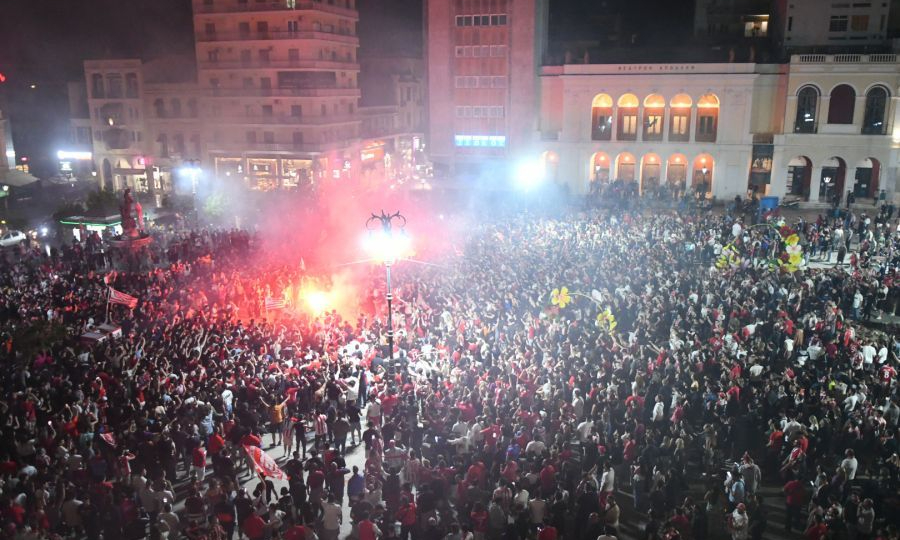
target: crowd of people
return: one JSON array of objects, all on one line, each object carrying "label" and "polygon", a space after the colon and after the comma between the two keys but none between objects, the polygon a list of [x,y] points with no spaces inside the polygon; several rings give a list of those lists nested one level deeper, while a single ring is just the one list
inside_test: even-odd
[{"label": "crowd of people", "polygon": [[[93,245],[72,244],[47,256],[39,250],[5,254],[0,262],[0,320],[3,397],[0,401],[0,513],[3,538],[27,540],[49,538],[333,539],[342,538],[605,540],[618,537],[654,539],[763,538],[800,531],[809,539],[898,539],[898,365],[900,332],[886,324],[898,314],[900,239],[895,221],[847,216],[750,226],[728,214],[688,215],[592,210],[553,217],[519,216],[486,222],[470,235],[462,253],[449,254],[436,265],[396,265],[395,350],[387,352],[386,311],[381,298],[368,298],[373,309],[349,316],[266,311],[266,304],[306,272],[301,267],[267,267],[254,234],[241,231],[196,231],[159,238],[153,255],[137,267],[113,269]],[[79,337],[105,319],[109,286],[139,298],[136,307],[112,306],[122,336],[88,344]],[[804,260],[794,272],[781,265],[785,226],[797,233]],[[850,250],[850,265],[817,263],[824,251]],[[253,460],[255,447],[277,457],[279,470]]]}]

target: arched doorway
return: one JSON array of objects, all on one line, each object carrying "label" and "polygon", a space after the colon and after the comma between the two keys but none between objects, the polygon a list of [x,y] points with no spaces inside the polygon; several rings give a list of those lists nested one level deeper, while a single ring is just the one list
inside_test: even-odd
[{"label": "arched doorway", "polygon": [[651,153],[643,156],[641,164],[641,175],[640,190],[643,195],[651,194],[656,194],[659,190],[661,174],[661,162],[660,158],[657,154]]},{"label": "arched doorway", "polygon": [[114,182],[113,178],[112,167],[108,159],[104,159],[102,165],[102,176],[103,186],[102,186],[104,190],[113,191],[114,189]]},{"label": "arched doorway", "polygon": [[808,200],[810,192],[810,183],[812,167],[812,162],[807,156],[795,156],[788,164],[785,195],[801,197],[805,200]]},{"label": "arched doorway", "polygon": [[825,161],[822,166],[819,190],[819,202],[827,202],[840,201],[843,197],[845,181],[846,167],[846,163],[841,157],[832,157]]},{"label": "arched doorway", "polygon": [[876,158],[867,158],[856,164],[856,173],[852,190],[857,200],[864,198],[870,198],[877,199],[879,191],[879,181],[881,164]]},{"label": "arched doorway", "polygon": [[711,155],[707,154],[700,154],[694,159],[693,164],[691,187],[692,193],[699,198],[706,198],[712,191],[712,186],[714,175],[714,161]]},{"label": "arched doorway", "polygon": [[558,177],[558,171],[559,157],[557,153],[553,151],[546,151],[541,154],[541,163],[543,167],[543,173],[545,181],[556,182]]},{"label": "arched doorway", "polygon": [[608,155],[603,152],[596,152],[591,156],[590,163],[590,184],[589,193],[595,193],[601,191],[605,185],[609,184],[610,180],[610,160]]},{"label": "arched doorway", "polygon": [[674,197],[680,197],[683,193],[686,187],[687,171],[687,167],[688,159],[682,154],[673,154],[668,158],[666,169],[666,184],[669,190]]},{"label": "arched doorway", "polygon": [[634,156],[630,153],[624,152],[619,154],[616,160],[616,164],[615,179],[625,182],[634,182],[636,179],[636,162]]}]

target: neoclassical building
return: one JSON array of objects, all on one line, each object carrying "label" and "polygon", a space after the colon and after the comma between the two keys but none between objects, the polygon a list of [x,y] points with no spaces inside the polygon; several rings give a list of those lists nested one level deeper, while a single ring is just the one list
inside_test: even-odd
[{"label": "neoclassical building", "polygon": [[858,198],[877,196],[881,188],[893,196],[897,191],[897,150],[900,134],[895,134],[896,96],[900,86],[900,65],[895,54],[854,55],[797,55],[787,64],[728,63],[563,65],[542,67],[540,80],[541,100],[534,152],[541,154],[548,178],[567,183],[574,192],[587,192],[594,183],[602,184],[618,180],[635,183],[642,194],[664,187],[725,199],[745,194],[754,185],[759,193],[798,198],[811,203],[826,202],[836,193],[844,197],[852,190]]}]

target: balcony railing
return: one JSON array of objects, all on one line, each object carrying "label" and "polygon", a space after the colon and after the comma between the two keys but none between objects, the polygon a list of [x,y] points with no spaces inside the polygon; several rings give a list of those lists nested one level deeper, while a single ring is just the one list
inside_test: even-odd
[{"label": "balcony railing", "polygon": [[352,61],[340,60],[325,60],[311,59],[289,60],[263,60],[256,59],[247,61],[230,61],[200,62],[198,66],[202,69],[277,69],[285,68],[292,69],[354,70],[357,72],[360,68],[359,64]]},{"label": "balcony railing", "polygon": [[308,30],[304,31],[278,31],[256,32],[229,32],[199,33],[195,36],[197,41],[202,42],[237,41],[268,40],[292,40],[297,39],[330,41],[355,45],[359,42],[358,37],[348,34],[333,32]]},{"label": "balcony railing", "polygon": [[344,140],[322,143],[275,143],[253,142],[231,142],[209,143],[210,150],[214,152],[268,152],[311,153],[326,152],[334,150],[345,149],[353,145],[357,140]]},{"label": "balcony railing", "polygon": [[293,2],[293,7],[285,0],[260,2],[256,0],[248,0],[244,2],[232,2],[225,4],[220,0],[211,5],[202,4],[193,6],[196,13],[222,13],[245,12],[280,11],[313,10],[342,16],[357,20],[359,16],[357,10],[316,1],[303,1]]},{"label": "balcony railing", "polygon": [[821,54],[804,54],[791,56],[791,63],[814,64],[841,63],[881,64],[898,63],[898,55],[894,54],[873,54],[869,55],[857,54],[839,54],[835,55]]},{"label": "balcony railing", "polygon": [[203,94],[212,97],[330,97],[346,96],[349,97],[356,97],[360,96],[360,89],[351,87],[345,88],[211,88],[203,90]]},{"label": "balcony railing", "polygon": [[305,116],[275,115],[269,116],[261,115],[255,116],[218,116],[211,119],[214,123],[218,123],[242,125],[270,125],[277,124],[302,126],[304,125],[313,126],[354,123],[361,121],[358,117],[353,115],[333,115],[317,116],[309,115]]}]

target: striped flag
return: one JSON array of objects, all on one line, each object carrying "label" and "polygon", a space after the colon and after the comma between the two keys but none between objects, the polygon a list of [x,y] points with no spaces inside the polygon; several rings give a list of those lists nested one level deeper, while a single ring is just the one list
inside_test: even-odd
[{"label": "striped flag", "polygon": [[263,476],[279,480],[287,480],[287,475],[282,471],[273,458],[260,448],[255,446],[244,445],[243,448],[253,462],[255,471]]},{"label": "striped flag", "polygon": [[137,304],[137,298],[117,290],[112,287],[109,287],[109,303],[125,305],[133,310]]},{"label": "striped flag", "polygon": [[266,297],[265,302],[265,310],[271,310],[284,309],[286,305],[284,299],[282,298]]}]

